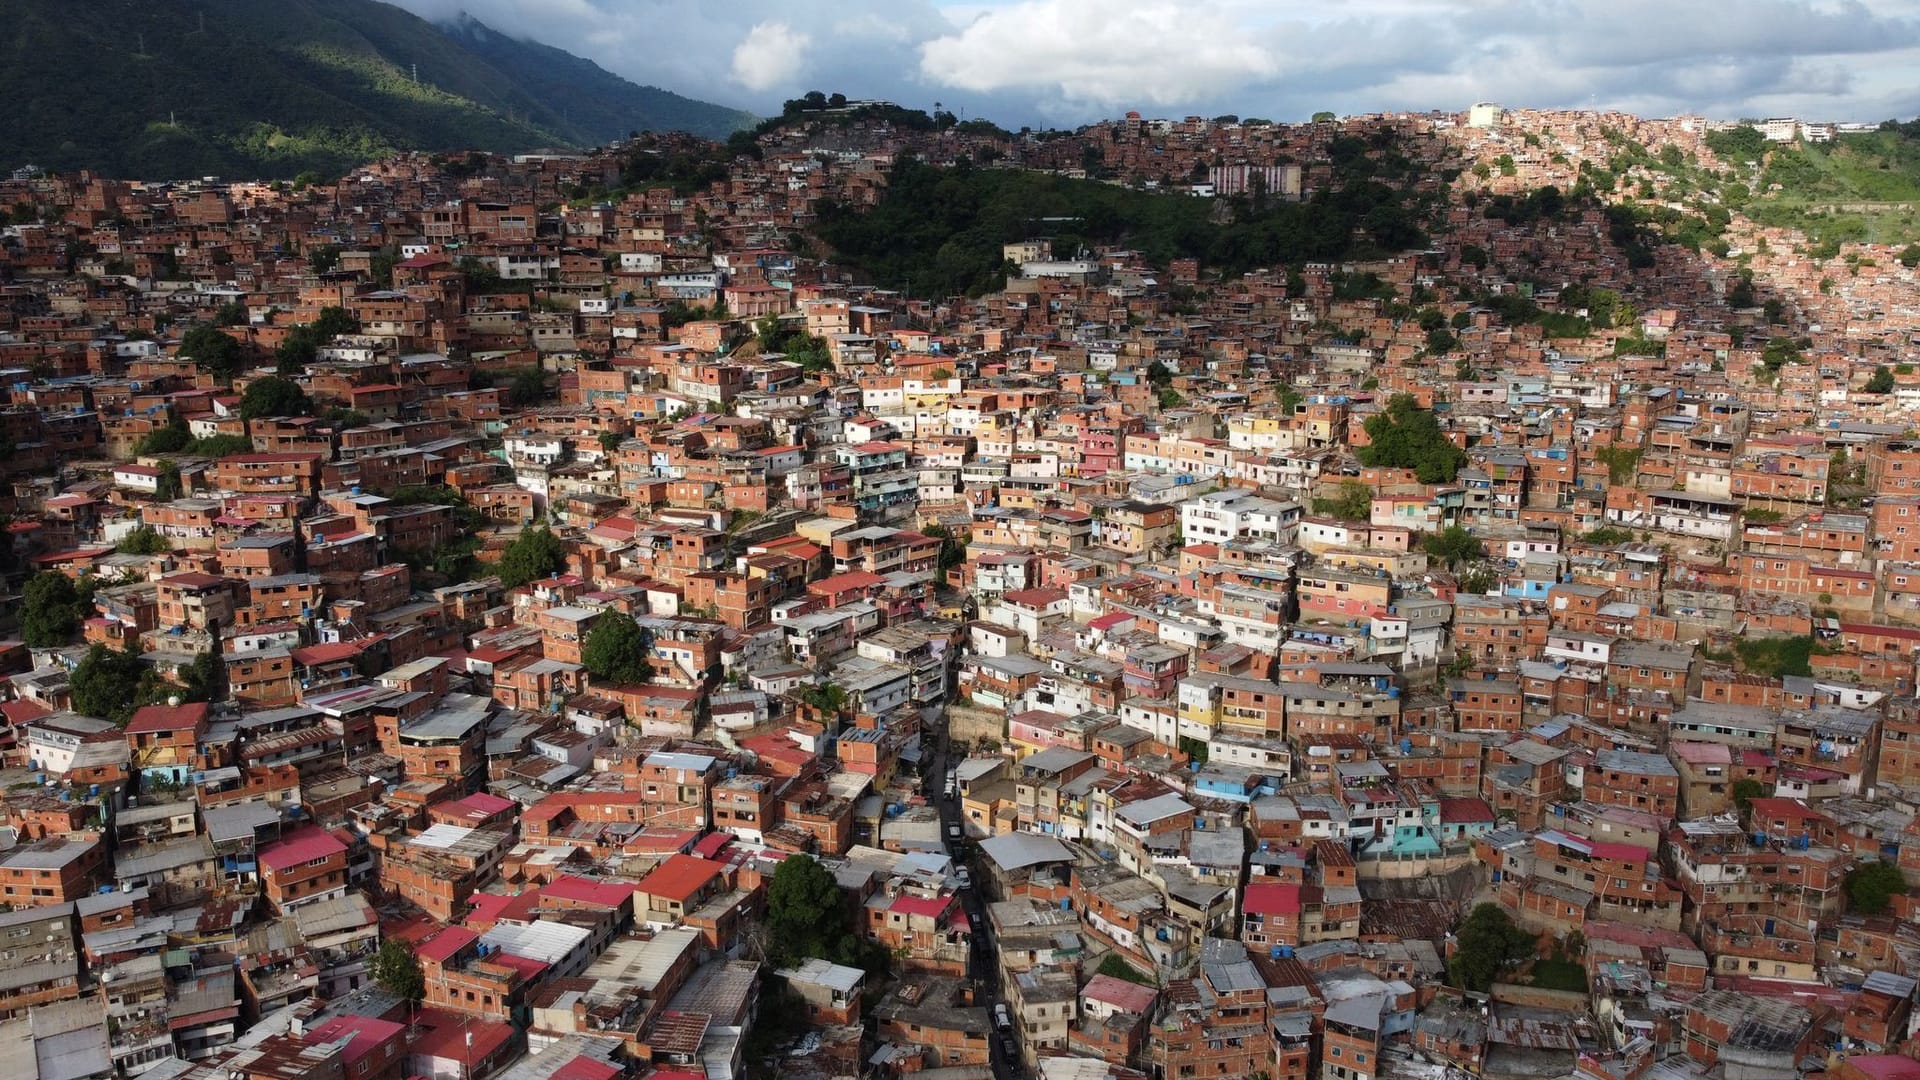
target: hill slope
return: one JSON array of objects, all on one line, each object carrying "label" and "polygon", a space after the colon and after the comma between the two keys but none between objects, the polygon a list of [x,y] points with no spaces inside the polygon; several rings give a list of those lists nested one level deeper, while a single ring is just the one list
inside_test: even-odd
[{"label": "hill slope", "polygon": [[1822,244],[1858,241],[1907,244],[1920,238],[1920,121],[1897,123],[1889,121],[1876,131],[1842,134],[1827,143],[1770,143],[1750,126],[1710,133],[1707,144],[1751,186],[1751,198],[1741,206],[1751,218],[1764,224],[1800,229]]},{"label": "hill slope", "polygon": [[396,148],[521,150],[550,145],[594,145],[639,129],[680,129],[720,138],[755,119],[747,114],[630,83],[561,50],[508,38],[469,20],[445,29],[378,0],[16,0],[0,0],[0,18],[15,29],[0,51],[0,94],[11,104],[9,122],[0,126],[0,163],[101,169],[125,176],[172,177],[209,174],[287,176],[305,169],[336,170]]}]

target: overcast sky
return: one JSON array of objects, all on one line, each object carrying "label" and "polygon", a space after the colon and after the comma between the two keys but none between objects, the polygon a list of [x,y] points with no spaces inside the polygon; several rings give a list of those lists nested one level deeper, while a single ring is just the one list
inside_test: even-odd
[{"label": "overcast sky", "polygon": [[1148,116],[1240,114],[1290,121],[1323,109],[1344,113],[1460,108],[1482,99],[1517,107],[1617,107],[1652,117],[1693,111],[1717,118],[1774,115],[1868,121],[1920,115],[1920,0],[1352,0],[1306,3],[1289,0],[414,0],[394,1],[428,18],[447,19],[464,10],[497,30],[563,47],[634,81],[767,114],[809,88],[952,110],[1012,126],[1073,125],[1138,110]]}]

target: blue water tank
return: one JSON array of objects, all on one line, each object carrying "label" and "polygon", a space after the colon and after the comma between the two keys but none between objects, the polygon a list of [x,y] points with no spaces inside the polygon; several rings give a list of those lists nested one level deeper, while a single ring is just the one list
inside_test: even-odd
[{"label": "blue water tank", "polygon": [[1071,896],[1062,896],[1059,901],[1059,910],[1064,911],[1071,911],[1072,907]]},{"label": "blue water tank", "polygon": [[99,784],[91,784],[89,790],[89,799],[94,799],[98,798],[100,791]]},{"label": "blue water tank", "polygon": [[1270,958],[1275,959],[1280,959],[1283,946],[1277,945],[1273,945],[1270,949]]},{"label": "blue water tank", "polygon": [[1170,941],[1169,932],[1166,927],[1162,927],[1157,930],[1156,935],[1157,940],[1164,942]]},{"label": "blue water tank", "polygon": [[1399,742],[1400,750],[1403,755],[1410,755],[1413,748],[1413,744],[1411,738],[1402,738]]},{"label": "blue water tank", "polygon": [[1279,945],[1280,958],[1285,959],[1291,959],[1294,951],[1292,945]]},{"label": "blue water tank", "polygon": [[1753,844],[1756,846],[1765,846],[1767,842],[1767,834],[1762,831],[1756,831],[1753,835]]}]

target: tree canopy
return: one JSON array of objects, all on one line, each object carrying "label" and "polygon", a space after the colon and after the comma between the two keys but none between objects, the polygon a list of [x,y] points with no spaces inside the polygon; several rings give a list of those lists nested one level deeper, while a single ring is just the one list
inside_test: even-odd
[{"label": "tree canopy", "polygon": [[150,670],[137,653],[94,644],[71,674],[70,683],[73,710],[79,713],[124,724],[140,702],[142,686]]},{"label": "tree canopy", "polygon": [[1149,261],[1162,264],[1173,258],[1194,257],[1229,273],[1369,253],[1396,252],[1425,245],[1418,200],[1390,182],[1414,175],[1412,161],[1390,145],[1378,147],[1362,139],[1335,140],[1332,184],[1295,203],[1253,192],[1223,221],[1209,201],[1032,171],[931,166],[904,155],[894,166],[880,205],[867,209],[826,201],[819,205],[817,233],[844,262],[862,268],[887,287],[908,287],[917,296],[978,295],[1001,287],[1014,268],[1005,258],[1003,245],[1031,238],[1040,219],[1070,224],[1052,230],[1055,251],[1069,255],[1080,246],[1123,242],[1143,252]]},{"label": "tree canopy", "polygon": [[552,575],[565,566],[566,548],[562,541],[544,526],[537,525],[525,529],[504,552],[498,565],[497,572],[504,586],[511,589]]},{"label": "tree canopy", "polygon": [[171,544],[151,526],[141,525],[130,532],[117,544],[117,550],[122,553],[144,555],[162,554],[171,550]]},{"label": "tree canopy", "polygon": [[139,455],[153,455],[179,452],[186,449],[194,441],[189,429],[185,424],[173,423],[166,426],[153,429],[143,436],[134,446],[134,454]]},{"label": "tree canopy", "polygon": [[1850,909],[1859,914],[1878,914],[1886,911],[1893,896],[1906,894],[1908,888],[1903,874],[1898,866],[1888,862],[1875,861],[1863,863],[1850,873],[1844,881]]},{"label": "tree canopy", "polygon": [[212,326],[197,326],[185,332],[178,354],[189,359],[220,382],[230,381],[239,370],[243,361],[244,348],[233,337]]},{"label": "tree canopy", "polygon": [[1463,561],[1479,557],[1483,552],[1482,542],[1466,529],[1458,525],[1452,525],[1426,538],[1424,547],[1429,556],[1441,560],[1451,567]]},{"label": "tree canopy", "polygon": [[645,683],[652,679],[652,668],[648,658],[652,648],[651,636],[627,613],[609,610],[598,616],[583,645],[580,659],[596,681],[608,685],[631,685]]},{"label": "tree canopy", "polygon": [[1517,925],[1502,907],[1494,903],[1480,903],[1455,932],[1456,951],[1448,962],[1450,981],[1462,989],[1486,992],[1505,967],[1521,962],[1536,953],[1535,936]]},{"label": "tree canopy", "polygon": [[380,988],[410,1002],[418,1002],[424,995],[424,977],[412,947],[404,941],[392,938],[383,941],[370,962],[370,974]]},{"label": "tree canopy", "polygon": [[83,617],[91,607],[91,592],[82,590],[71,577],[56,571],[44,571],[28,580],[23,592],[21,619],[22,636],[26,644],[35,648],[49,648],[67,644],[79,630]]},{"label": "tree canopy", "polygon": [[833,875],[819,861],[805,854],[788,856],[775,870],[767,889],[767,931],[769,959],[779,967],[810,958],[828,958],[843,954],[852,931],[845,899]]},{"label": "tree canopy", "polygon": [[1370,519],[1373,490],[1365,483],[1356,479],[1346,479],[1341,482],[1335,495],[1314,498],[1312,508],[1315,514],[1329,516],[1345,521],[1365,521]]},{"label": "tree canopy", "polygon": [[1432,411],[1420,409],[1412,395],[1400,394],[1391,399],[1386,410],[1367,419],[1363,426],[1371,442],[1359,449],[1358,455],[1363,464],[1374,467],[1412,469],[1421,483],[1451,482],[1467,461],[1466,453],[1451,442]]},{"label": "tree canopy", "polygon": [[240,418],[247,420],[264,417],[289,417],[307,415],[312,411],[312,404],[304,390],[292,380],[277,375],[260,378],[249,383],[242,397],[239,409]]}]

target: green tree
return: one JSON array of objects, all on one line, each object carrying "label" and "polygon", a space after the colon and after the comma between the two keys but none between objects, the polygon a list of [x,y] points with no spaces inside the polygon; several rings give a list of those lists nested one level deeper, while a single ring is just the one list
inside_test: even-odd
[{"label": "green tree", "polygon": [[1442,483],[1452,481],[1467,460],[1466,454],[1450,441],[1432,412],[1420,409],[1412,395],[1400,394],[1391,399],[1386,410],[1367,419],[1364,426],[1371,443],[1358,451],[1363,464],[1375,467],[1412,469],[1421,483]]},{"label": "green tree", "polygon": [[276,371],[283,375],[294,375],[304,372],[309,364],[316,360],[321,341],[311,326],[297,325],[292,327],[275,350]]},{"label": "green tree", "polygon": [[183,491],[179,467],[177,463],[169,461],[162,466],[161,473],[156,483],[155,495],[156,501],[167,502],[180,498]]},{"label": "green tree", "polygon": [[192,361],[202,370],[222,382],[230,381],[239,370],[243,359],[243,348],[233,337],[211,326],[198,326],[186,331],[177,354]]},{"label": "green tree", "polygon": [[1353,479],[1342,480],[1336,495],[1313,499],[1313,513],[1333,517],[1345,521],[1365,521],[1370,519],[1373,491],[1366,483]]},{"label": "green tree", "polygon": [[194,455],[216,458],[252,452],[254,448],[250,439],[246,436],[225,434],[217,434],[196,440],[189,448]]},{"label": "green tree", "polygon": [[389,939],[382,942],[371,961],[369,966],[376,985],[389,993],[410,1002],[417,1002],[424,997],[424,978],[412,946],[398,939]]},{"label": "green tree", "polygon": [[824,716],[837,716],[846,708],[849,699],[845,689],[831,682],[819,682],[801,686],[796,695],[802,702]]},{"label": "green tree", "polygon": [[1477,558],[1483,554],[1483,544],[1468,530],[1458,525],[1452,525],[1424,539],[1424,547],[1429,556],[1443,561],[1450,567],[1470,559]]},{"label": "green tree", "polygon": [[1336,118],[1336,114],[1330,111],[1323,111],[1313,113],[1311,119],[1312,123],[1333,122]]},{"label": "green tree", "polygon": [[539,367],[526,367],[514,373],[509,383],[507,395],[509,402],[516,407],[525,407],[538,404],[546,397],[548,386],[546,374]]},{"label": "green tree", "polygon": [[186,425],[176,422],[150,431],[135,443],[134,450],[135,455],[154,455],[178,452],[185,449],[193,441],[190,431]]},{"label": "green tree", "polygon": [[1495,982],[1504,968],[1522,961],[1535,954],[1536,946],[1534,936],[1516,924],[1499,904],[1482,903],[1476,906],[1455,934],[1456,951],[1448,961],[1449,981],[1463,989],[1484,992]]},{"label": "green tree", "polygon": [[73,710],[82,714],[124,724],[140,701],[143,681],[149,676],[150,670],[137,653],[109,648],[101,644],[94,644],[71,674],[70,683]]},{"label": "green tree", "polygon": [[1178,391],[1171,388],[1160,390],[1157,401],[1160,409],[1170,409],[1177,408],[1186,404],[1186,400]]},{"label": "green tree", "polygon": [[511,589],[553,575],[566,565],[566,546],[548,528],[536,525],[523,530],[502,555],[497,572],[504,586]]},{"label": "green tree", "polygon": [[324,341],[329,342],[342,335],[358,332],[360,325],[358,320],[344,308],[337,306],[323,307],[311,325],[313,329]]},{"label": "green tree", "polygon": [[34,648],[50,648],[66,645],[79,630],[84,612],[82,594],[72,578],[56,571],[44,571],[28,580],[23,591],[21,618],[22,637],[27,645]]},{"label": "green tree", "polygon": [[223,305],[216,311],[213,322],[216,327],[223,327],[244,325],[248,322],[249,316],[247,307],[241,302],[235,301]]},{"label": "green tree", "polygon": [[215,693],[221,687],[224,674],[222,658],[213,651],[205,651],[196,655],[194,660],[179,670],[178,675],[182,684],[180,694],[182,700],[190,702],[205,702],[214,700]]},{"label": "green tree", "polygon": [[151,526],[141,525],[127,534],[117,545],[117,550],[123,553],[141,555],[152,555],[166,553],[172,549],[168,541]]},{"label": "green tree", "polygon": [[1902,266],[1909,268],[1920,266],[1920,244],[1909,244],[1901,250],[1897,257]]},{"label": "green tree", "polygon": [[924,529],[924,535],[940,539],[942,544],[939,556],[938,569],[943,578],[948,569],[966,562],[968,539],[964,537],[955,537],[947,526],[936,523]]},{"label": "green tree", "polygon": [[1748,811],[1753,800],[1765,796],[1768,789],[1763,782],[1750,778],[1742,778],[1734,782],[1730,791],[1732,800],[1743,815]]},{"label": "green tree", "polygon": [[1875,861],[1863,863],[1846,876],[1845,887],[1850,909],[1859,914],[1879,914],[1888,910],[1892,896],[1907,894],[1908,888],[1902,871],[1893,863]]},{"label": "green tree", "polygon": [[777,967],[810,958],[828,958],[841,951],[843,939],[851,935],[845,899],[834,877],[822,864],[808,855],[790,855],[777,866],[767,888],[767,931],[769,958]]},{"label": "green tree", "polygon": [[1469,595],[1487,595],[1499,584],[1499,575],[1492,567],[1484,563],[1476,563],[1458,571],[1456,582],[1460,592]]},{"label": "green tree", "polygon": [[1893,392],[1895,381],[1892,371],[1887,367],[1882,365],[1876,368],[1865,385],[1866,392],[1873,394],[1886,394]]},{"label": "green tree", "polygon": [[304,390],[292,380],[276,375],[257,379],[248,384],[240,402],[239,415],[246,420],[265,417],[291,417],[307,415],[312,411],[312,404]]},{"label": "green tree", "polygon": [[631,616],[623,612],[608,610],[599,615],[583,644],[580,660],[597,682],[609,686],[637,685],[651,681],[653,670],[648,658],[653,648],[650,636]]}]

